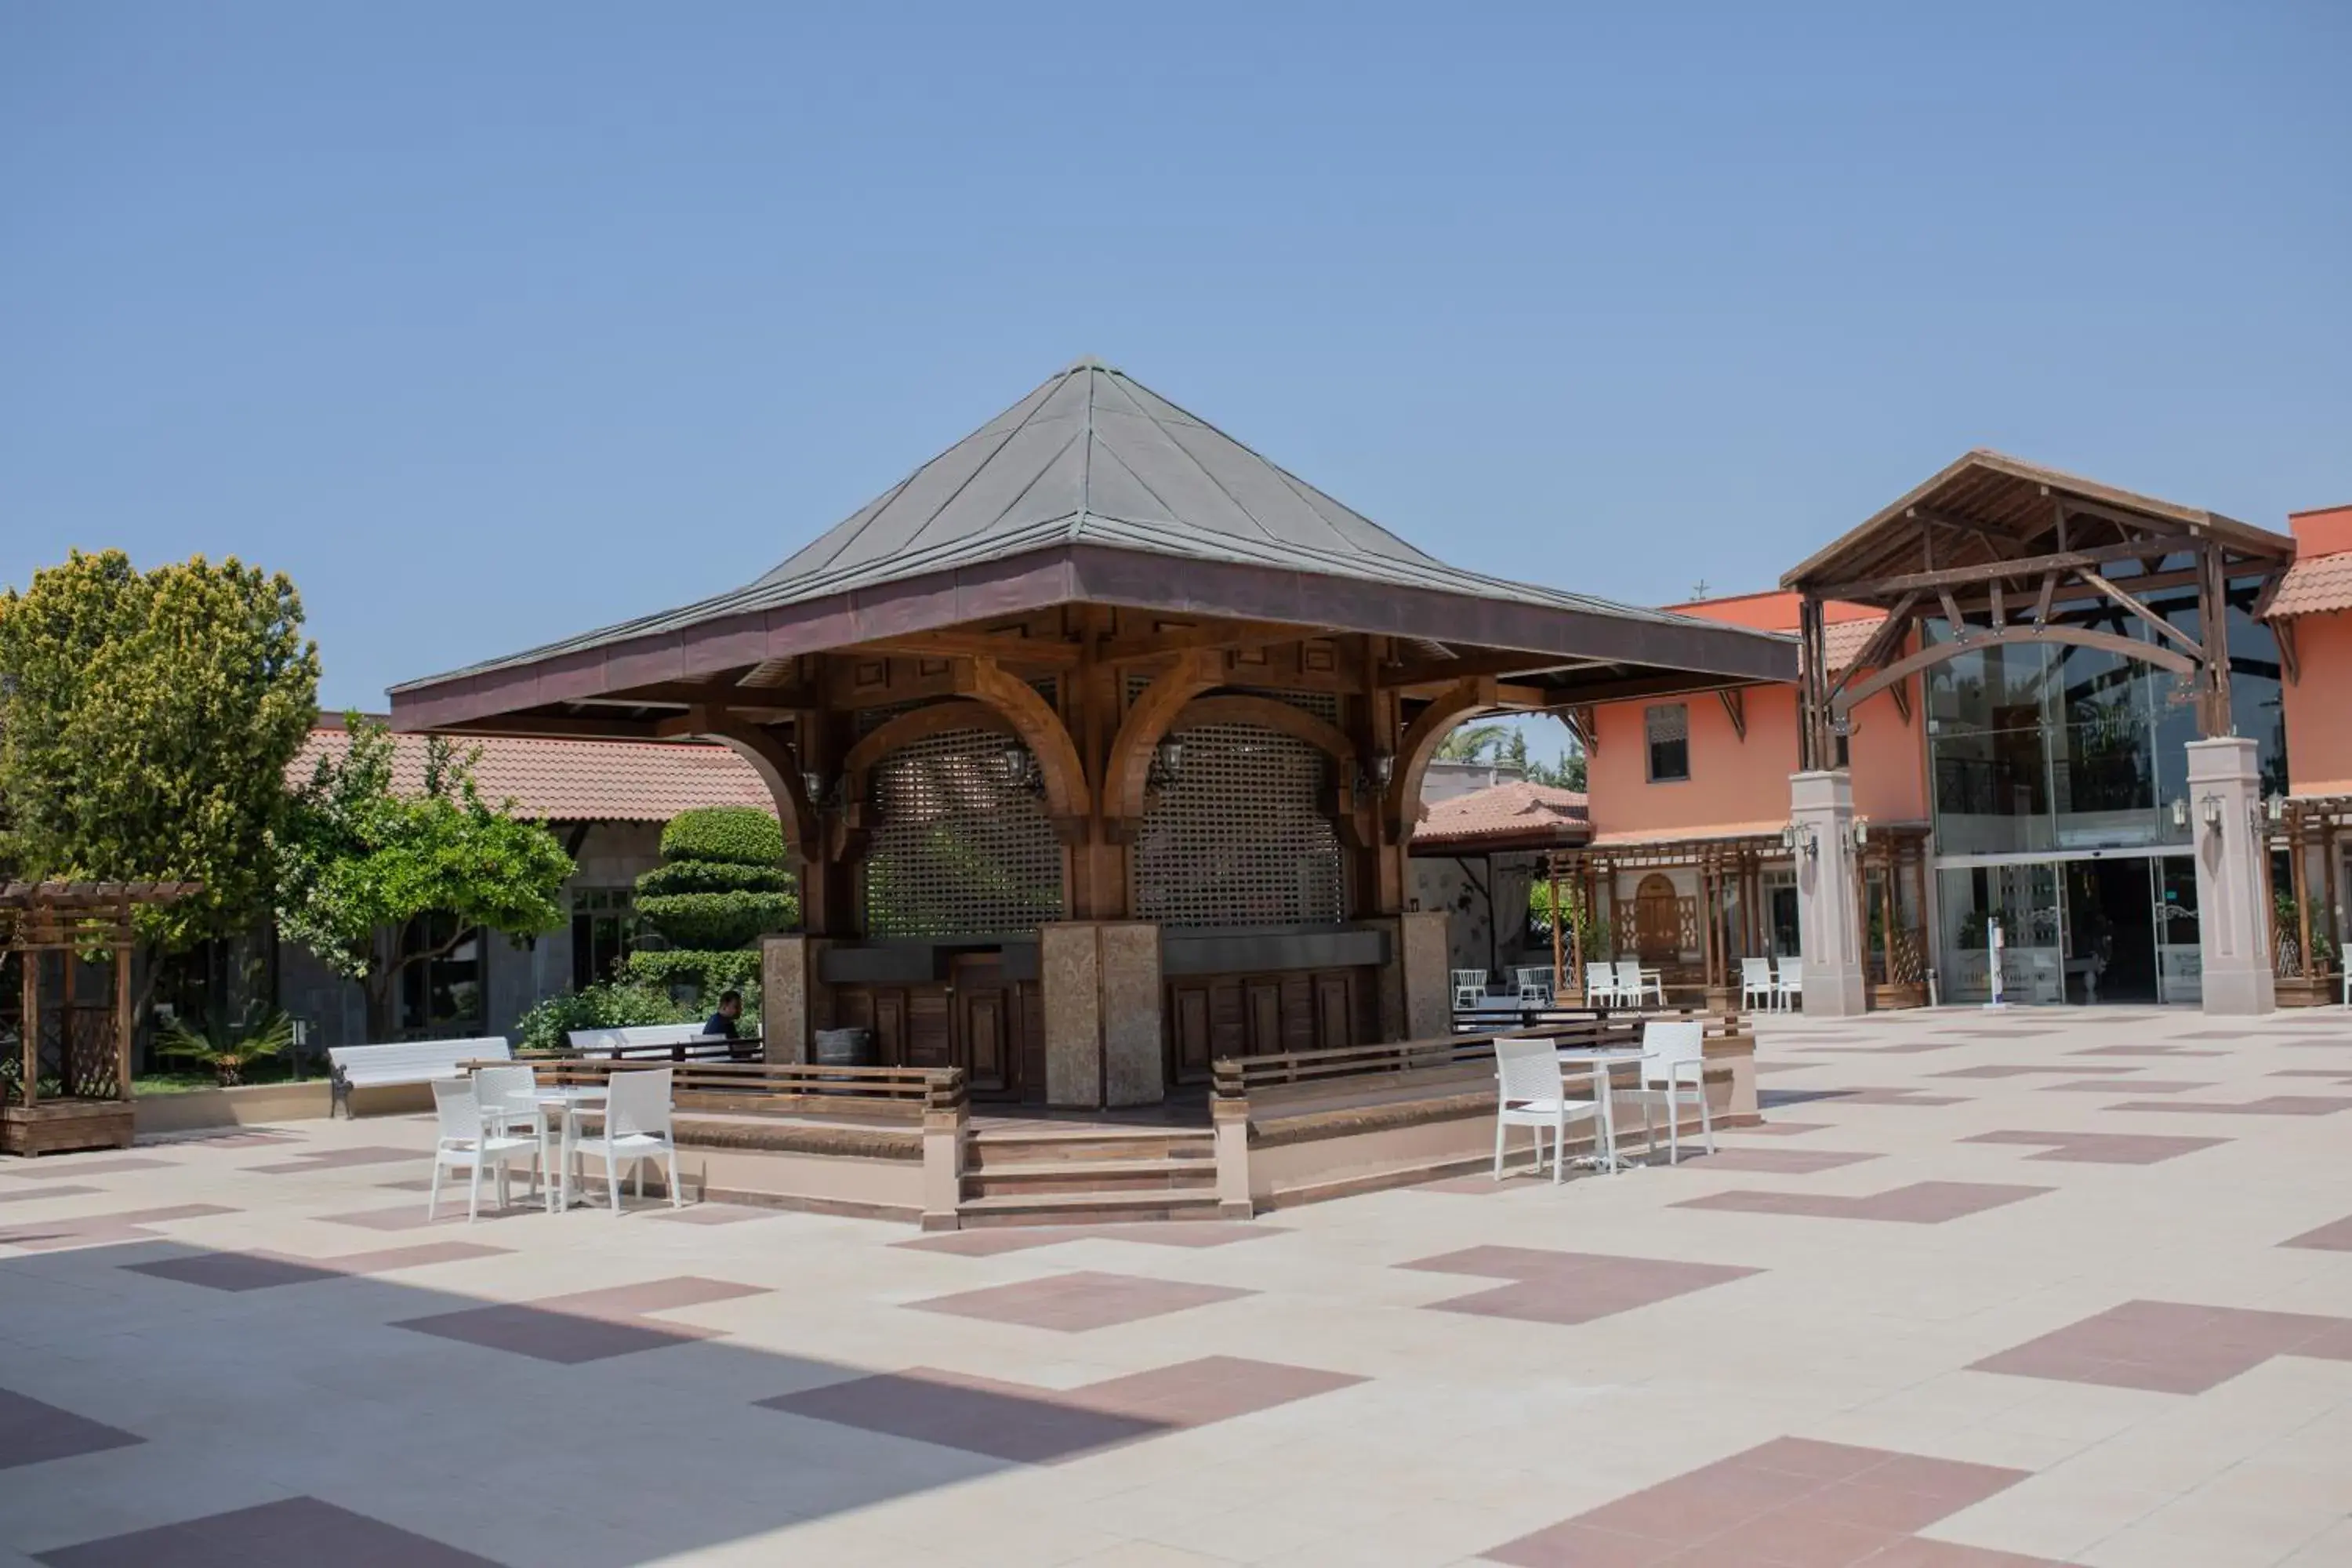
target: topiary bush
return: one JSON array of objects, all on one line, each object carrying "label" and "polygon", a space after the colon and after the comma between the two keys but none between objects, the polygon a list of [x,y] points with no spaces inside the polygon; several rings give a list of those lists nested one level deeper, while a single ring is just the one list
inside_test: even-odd
[{"label": "topiary bush", "polygon": [[758,970],[757,939],[763,933],[796,925],[800,913],[794,878],[783,868],[784,840],[777,819],[753,808],[724,807],[685,812],[667,825],[660,842],[665,863],[637,879],[635,910],[671,948],[634,953],[625,960],[625,973],[638,984],[691,989],[706,999],[730,988],[751,993]]}]

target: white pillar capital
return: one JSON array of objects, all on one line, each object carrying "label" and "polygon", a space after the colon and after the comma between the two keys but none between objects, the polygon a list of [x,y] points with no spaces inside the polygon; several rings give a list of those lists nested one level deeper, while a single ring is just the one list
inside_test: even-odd
[{"label": "white pillar capital", "polygon": [[2224,737],[2187,743],[2188,791],[2198,891],[2201,962],[2202,1010],[2210,1016],[2263,1016],[2275,1010],[2275,988],[2263,861],[2266,849],[2258,816],[2261,807],[2257,742],[2249,737]]},{"label": "white pillar capital", "polygon": [[1805,1013],[1824,1016],[1853,1016],[1867,1011],[1867,986],[1861,940],[1853,826],[1854,816],[1850,772],[1842,769],[1801,772],[1790,775],[1791,821],[1796,832],[1795,870],[1798,891]]}]

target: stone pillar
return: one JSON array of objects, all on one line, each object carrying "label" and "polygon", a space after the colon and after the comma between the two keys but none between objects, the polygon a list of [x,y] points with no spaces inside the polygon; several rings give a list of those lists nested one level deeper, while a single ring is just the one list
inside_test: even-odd
[{"label": "stone pillar", "polygon": [[1040,926],[1040,995],[1044,1011],[1047,1104],[1059,1108],[1086,1109],[1157,1103],[1166,1096],[1159,928],[1150,921],[1058,921]]},{"label": "stone pillar", "polygon": [[1791,818],[1800,837],[1796,855],[1804,1013],[1817,1016],[1855,1016],[1866,1012],[1867,993],[1857,904],[1855,852],[1852,841],[1853,812],[1850,773],[1844,770],[1801,772],[1791,775]]},{"label": "stone pillar", "polygon": [[1098,926],[1103,1021],[1105,1100],[1110,1107],[1158,1104],[1166,1098],[1167,1082],[1160,927],[1149,921],[1107,921]]},{"label": "stone pillar", "polygon": [[830,994],[820,977],[821,952],[830,944],[826,940],[798,933],[768,934],[761,939],[761,1015],[765,1060],[772,1064],[802,1064],[812,1060],[812,1032],[831,1026]]},{"label": "stone pillar", "polygon": [[2270,918],[2264,897],[2263,844],[2254,818],[2259,803],[2257,745],[2251,738],[2227,737],[2188,742],[2188,790],[2194,837],[2202,973],[2202,1010],[2209,1015],[2241,1016],[2268,1015],[2276,1005],[2270,940]]},{"label": "stone pillar", "polygon": [[1398,917],[1399,935],[1395,963],[1399,971],[1402,995],[1404,1032],[1401,1037],[1408,1039],[1439,1038],[1453,1034],[1449,918],[1444,910],[1409,911]]}]

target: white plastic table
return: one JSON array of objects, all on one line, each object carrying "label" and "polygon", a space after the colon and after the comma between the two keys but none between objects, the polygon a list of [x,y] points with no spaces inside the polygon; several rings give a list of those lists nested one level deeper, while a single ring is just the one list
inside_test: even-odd
[{"label": "white plastic table", "polygon": [[1613,1115],[1612,1067],[1622,1063],[1641,1061],[1643,1053],[1637,1047],[1559,1047],[1555,1054],[1561,1067],[1590,1066],[1592,1069],[1595,1099],[1598,1103],[1605,1152],[1596,1150],[1594,1160],[1595,1168],[1614,1173],[1623,1168],[1617,1152]]},{"label": "white plastic table", "polygon": [[[559,1152],[560,1174],[546,1185],[550,1213],[560,1213],[572,1205],[571,1173],[579,1112],[602,1110],[609,1096],[605,1086],[541,1086],[537,1091],[538,1102],[544,1111],[562,1118],[562,1125]],[[545,1120],[541,1124],[541,1163],[543,1173],[547,1155]]]}]

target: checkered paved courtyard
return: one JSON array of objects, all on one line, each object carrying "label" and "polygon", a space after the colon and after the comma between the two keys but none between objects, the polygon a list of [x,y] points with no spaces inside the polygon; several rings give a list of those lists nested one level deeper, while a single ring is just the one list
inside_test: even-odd
[{"label": "checkered paved courtyard", "polygon": [[429,1118],[302,1123],[0,1165],[0,1562],[64,1565],[751,1563],[1780,1565],[1789,1568],[2218,1568],[2352,1564],[2352,1022],[2334,1008],[2236,1026],[2182,1012],[1932,1012],[1842,1023],[1767,1018],[1758,1058],[1768,1124],[1723,1136],[1715,1157],[1568,1182],[1460,1178],[1227,1223],[920,1235],[879,1222],[708,1205],[550,1215],[522,1205],[468,1226],[460,1203],[425,1224]]}]

